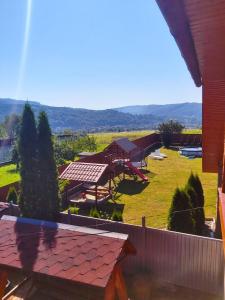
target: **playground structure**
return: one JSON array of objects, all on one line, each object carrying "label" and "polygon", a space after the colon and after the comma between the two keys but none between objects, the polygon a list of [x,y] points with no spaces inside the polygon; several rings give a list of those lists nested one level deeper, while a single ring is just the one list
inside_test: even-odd
[{"label": "playground structure", "polygon": [[[154,133],[149,135],[148,135],[132,141],[126,138],[122,138],[115,140],[101,152],[83,157],[76,162],[90,164],[102,164],[107,166],[98,182],[88,182],[80,178],[74,177],[73,179],[69,178],[70,182],[62,196],[67,204],[68,200],[74,204],[79,205],[86,205],[90,206],[94,204],[99,205],[103,204],[110,199],[113,199],[114,191],[117,187],[118,181],[114,180],[117,176],[121,182],[124,179],[126,175],[133,176],[135,179],[139,177],[141,181],[146,182],[150,179],[143,172],[144,168],[148,167],[146,159],[150,153],[154,153],[154,156],[160,157],[160,159],[164,159],[166,157],[160,152],[161,142],[160,134]],[[191,146],[201,145],[201,134],[177,134],[172,136],[172,146],[176,147],[179,146],[183,146],[187,143]],[[59,170],[60,178],[64,178],[63,173],[68,166],[62,166]]]},{"label": "playground structure", "polygon": [[144,175],[140,169],[147,166],[143,152],[141,148],[139,147],[134,143],[130,141],[126,138],[123,138],[116,140],[112,143],[106,148],[106,152],[110,153],[112,156],[112,163],[115,167],[115,165],[120,165],[121,168],[123,173],[129,173],[132,175],[136,175],[144,181],[148,181],[148,177]]},{"label": "playground structure", "polygon": [[139,178],[147,183],[148,177],[144,175],[141,169],[148,166],[142,155],[140,148],[126,138],[125,138],[114,141],[103,152],[89,156],[79,160],[79,161],[70,163],[60,174],[59,179],[68,180],[73,184],[72,192],[66,195],[69,202],[77,206],[96,206],[101,205],[113,198],[113,190],[116,186],[114,178],[123,174],[123,180],[126,174]]}]

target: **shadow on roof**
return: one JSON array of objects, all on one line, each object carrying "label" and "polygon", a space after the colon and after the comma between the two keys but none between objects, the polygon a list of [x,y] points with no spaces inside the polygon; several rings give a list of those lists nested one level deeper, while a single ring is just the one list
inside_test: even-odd
[{"label": "shadow on roof", "polygon": [[[17,220],[14,226],[14,230],[16,235],[16,239],[17,247],[19,254],[20,260],[22,267],[27,273],[32,271],[39,254],[39,249],[44,247],[45,249],[50,250],[55,247],[56,243],[56,235],[58,231],[58,224],[51,222],[39,221],[32,219],[17,219]],[[26,226],[28,222],[31,226]]]}]

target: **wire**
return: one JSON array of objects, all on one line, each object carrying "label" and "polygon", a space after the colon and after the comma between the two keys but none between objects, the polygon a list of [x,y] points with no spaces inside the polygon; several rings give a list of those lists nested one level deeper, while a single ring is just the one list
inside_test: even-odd
[{"label": "wire", "polygon": [[[41,231],[24,234],[18,235],[18,238],[23,238],[31,236],[42,235],[38,238],[40,238],[40,240],[45,239],[43,230]],[[171,212],[174,214],[186,212],[204,208],[209,207],[214,207],[217,205],[215,204],[213,205],[208,205],[203,207],[199,207],[188,209]],[[81,233],[80,235],[76,235],[76,237],[82,236],[95,235],[100,235],[108,233],[110,233],[113,231],[105,230],[104,231],[97,233]],[[97,227],[105,225],[113,225],[117,224],[117,222],[115,223],[107,221],[99,224],[94,225],[80,226],[81,227],[88,227],[90,228],[95,226],[97,230]],[[164,212],[164,214],[152,215],[144,216],[145,218],[158,217],[164,217],[164,219],[167,219]],[[57,236],[57,239],[62,238],[72,237],[73,235],[71,231],[71,234],[66,236],[67,235],[61,236]],[[49,230],[48,229],[47,234],[53,233],[56,233],[58,228],[53,229],[55,230]],[[17,245],[14,243],[10,244],[8,244],[0,245],[0,247],[10,246],[13,245]],[[134,218],[126,220],[126,222],[135,221],[137,220],[137,218]],[[66,225],[78,226],[80,225],[78,225],[68,224]]]}]

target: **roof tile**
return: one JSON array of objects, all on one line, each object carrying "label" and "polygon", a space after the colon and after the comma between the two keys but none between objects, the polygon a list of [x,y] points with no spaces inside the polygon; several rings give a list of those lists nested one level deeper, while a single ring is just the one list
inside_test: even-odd
[{"label": "roof tile", "polygon": [[[94,234],[89,234],[82,231],[78,231],[77,227],[73,227],[72,229],[56,228],[54,237],[55,241],[50,240],[52,236],[49,233],[49,241],[44,240],[45,226],[31,224],[22,221],[24,219],[17,219],[21,221],[16,221],[2,219],[0,221],[0,265],[13,267],[26,270],[31,270],[34,272],[60,278],[65,280],[76,281],[80,283],[94,285],[100,287],[105,287],[110,277],[112,271],[117,261],[126,240],[125,238],[118,238]],[[5,237],[5,230],[7,230],[7,241]],[[51,246],[50,249],[47,245],[48,241]],[[4,245],[4,251],[1,250]]]},{"label": "roof tile", "polygon": [[78,162],[72,162],[63,172],[60,176],[61,179],[65,179],[69,180],[87,182],[92,183],[96,183],[98,182],[108,166],[107,164],[88,163]]}]

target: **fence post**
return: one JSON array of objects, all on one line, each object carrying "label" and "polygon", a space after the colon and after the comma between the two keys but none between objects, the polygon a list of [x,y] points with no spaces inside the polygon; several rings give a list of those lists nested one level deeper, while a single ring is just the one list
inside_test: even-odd
[{"label": "fence post", "polygon": [[145,216],[142,216],[142,227],[146,227],[146,220]]},{"label": "fence post", "polygon": [[147,251],[146,246],[147,242],[146,241],[146,217],[144,216],[142,216],[142,229],[143,235],[144,251],[143,255],[144,253],[143,258],[143,266],[142,266],[144,271],[146,271],[147,262],[146,249]]},{"label": "fence post", "polygon": [[71,224],[71,212],[69,208],[68,211],[68,223]]}]

